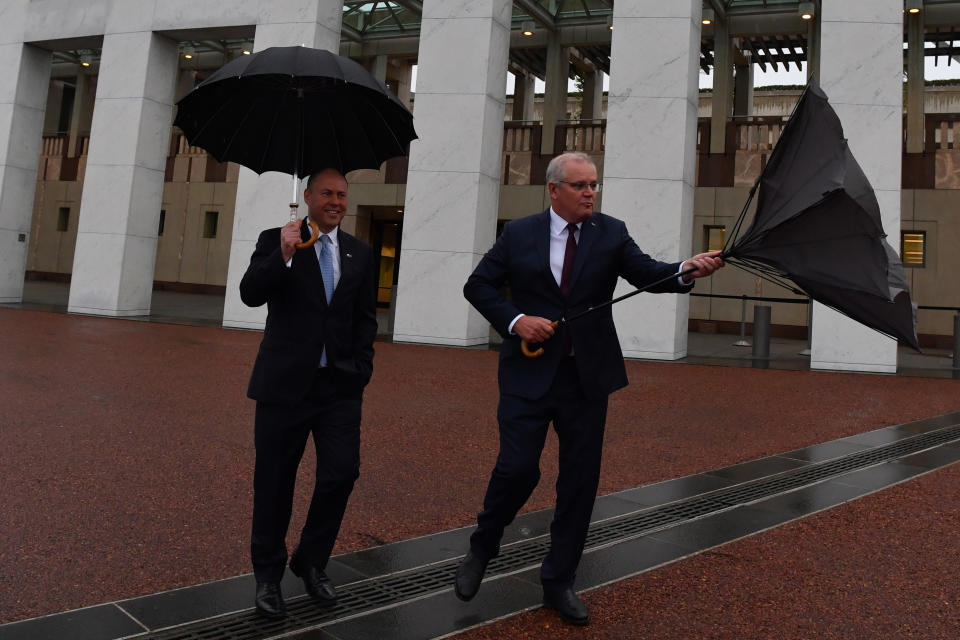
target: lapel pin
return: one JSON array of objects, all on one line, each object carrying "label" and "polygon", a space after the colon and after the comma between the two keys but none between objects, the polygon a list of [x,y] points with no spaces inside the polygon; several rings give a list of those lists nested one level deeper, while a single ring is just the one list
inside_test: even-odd
[{"label": "lapel pin", "polygon": [[348,253],[345,254],[347,258],[352,258],[352,254]]}]

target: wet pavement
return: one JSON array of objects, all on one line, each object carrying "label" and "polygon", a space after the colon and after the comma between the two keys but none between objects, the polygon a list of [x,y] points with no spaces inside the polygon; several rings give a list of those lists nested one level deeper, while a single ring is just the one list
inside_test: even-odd
[{"label": "wet pavement", "polygon": [[[243,394],[260,334],[217,328],[216,298],[156,292],[154,322],[68,316],[37,298],[18,309],[0,308],[0,402],[0,488],[5,514],[0,524],[0,622],[29,621],[0,627],[0,638],[38,637],[43,626],[24,627],[68,621],[72,638],[77,628],[132,635],[202,617],[231,611],[248,616],[252,594],[247,553],[252,462],[252,404]],[[377,616],[319,623],[299,637],[434,637],[480,624],[467,637],[911,637],[957,637],[960,588],[956,579],[960,477],[951,440],[930,447],[923,460],[902,456],[822,480],[817,495],[805,498],[797,491],[765,499],[805,502],[768,508],[749,504],[676,522],[672,529],[605,542],[586,554],[578,588],[602,586],[585,594],[594,621],[586,630],[567,630],[552,613],[537,609],[487,627],[486,621],[537,607],[536,548],[552,507],[556,449],[552,436],[542,459],[543,478],[513,532],[521,560],[490,580],[474,603],[460,604],[442,584],[409,602],[393,601]],[[886,428],[960,411],[960,382],[951,379],[949,353],[910,363],[910,375],[886,376],[805,371],[796,340],[772,344],[770,369],[753,369],[734,336],[691,334],[688,363],[628,362],[631,386],[612,396],[595,530],[670,503],[854,456],[921,435],[922,429]],[[335,580],[344,593],[358,593],[363,579],[430,566],[450,562],[461,555],[496,452],[496,354],[492,351],[378,343],[375,375],[365,397],[362,468],[337,547]],[[308,502],[312,460],[302,465],[291,532],[300,529]],[[288,576],[285,591],[295,602],[303,587]],[[286,627],[249,637],[296,633]],[[68,610],[66,616],[27,620]]]}]

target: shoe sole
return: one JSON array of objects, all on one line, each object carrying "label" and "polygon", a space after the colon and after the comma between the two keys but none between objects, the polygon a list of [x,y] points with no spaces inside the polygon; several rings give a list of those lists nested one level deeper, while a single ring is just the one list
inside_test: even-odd
[{"label": "shoe sole", "polygon": [[555,611],[562,620],[564,622],[571,625],[580,626],[585,626],[589,624],[589,617],[580,619],[576,618],[572,618],[566,615],[558,609],[545,602],[543,604],[544,608]]}]

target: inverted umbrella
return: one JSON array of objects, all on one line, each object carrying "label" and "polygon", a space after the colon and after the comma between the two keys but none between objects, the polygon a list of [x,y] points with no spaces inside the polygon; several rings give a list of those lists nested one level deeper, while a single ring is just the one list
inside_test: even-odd
[{"label": "inverted umbrella", "polygon": [[[874,191],[849,149],[839,119],[812,76],[766,165],[750,193],[729,240],[720,256],[727,262],[818,301],[863,324],[893,338],[898,338],[919,351],[916,333],[916,306],[911,300],[902,263],[887,241]],[[675,276],[671,276],[553,323],[568,322],[647,290]],[[760,189],[754,220],[742,235],[738,234],[752,199]],[[529,358],[543,354],[542,348],[533,351],[525,341],[520,347]]]},{"label": "inverted umbrella", "polygon": [[[901,340],[919,351],[916,333],[916,307],[911,300],[902,263],[885,238],[878,202],[867,178],[849,150],[840,121],[812,76],[753,190],[722,255],[726,261],[790,288],[782,279],[789,279],[810,297],[879,332]],[[757,209],[751,225],[738,238],[738,233],[751,199],[759,186]]]},{"label": "inverted umbrella", "polygon": [[[175,125],[183,131],[191,145],[202,147],[221,162],[236,162],[260,174],[271,170],[292,174],[291,221],[296,219],[298,179],[330,167],[343,174],[361,168],[377,169],[386,159],[407,154],[410,141],[416,138],[411,113],[392,92],[355,61],[320,49],[292,46],[268,48],[256,53],[239,57],[223,66],[179,101]],[[310,242],[298,244],[298,248],[310,247],[319,235],[316,225],[310,221],[314,234]]]}]

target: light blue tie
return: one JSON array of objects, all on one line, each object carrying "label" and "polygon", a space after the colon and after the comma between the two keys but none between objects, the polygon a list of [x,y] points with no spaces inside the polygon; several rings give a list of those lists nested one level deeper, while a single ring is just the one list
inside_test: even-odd
[{"label": "light blue tie", "polygon": [[331,301],[335,285],[332,252],[332,247],[330,239],[327,235],[323,234],[320,238],[322,244],[322,248],[319,257],[319,261],[327,303]]},{"label": "light blue tie", "polygon": [[[319,237],[322,245],[319,257],[319,263],[321,271],[326,299],[328,306],[331,301],[334,289],[334,276],[332,252],[332,247],[330,239],[325,233]],[[327,363],[326,352],[325,346],[321,355],[320,366],[325,367]]]}]

